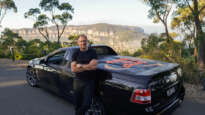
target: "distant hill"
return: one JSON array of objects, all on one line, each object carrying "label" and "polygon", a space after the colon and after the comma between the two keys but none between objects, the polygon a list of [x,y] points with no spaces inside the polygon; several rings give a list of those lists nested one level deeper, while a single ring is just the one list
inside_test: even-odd
[{"label": "distant hill", "polygon": [[[85,34],[87,35],[89,40],[90,40],[96,44],[105,44],[110,46],[114,48],[115,50],[120,51],[128,51],[132,53],[141,47],[141,39],[147,36],[142,28],[134,26],[116,25],[109,24],[103,23],[97,23],[99,24],[83,25],[71,25],[67,26],[63,35],[62,34],[61,42],[65,42],[68,41],[68,36],[78,34]],[[26,40],[39,39],[43,41],[44,41],[44,38],[39,34],[38,30],[30,28],[21,28],[23,29],[18,29],[12,30],[22,36],[22,38]],[[52,41],[56,41],[57,39],[56,30],[55,26],[51,26],[50,28],[49,26],[49,32],[50,40]]]}]

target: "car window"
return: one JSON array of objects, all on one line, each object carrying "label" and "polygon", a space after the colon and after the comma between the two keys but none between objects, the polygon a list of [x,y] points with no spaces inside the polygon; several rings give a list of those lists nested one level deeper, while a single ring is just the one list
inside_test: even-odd
[{"label": "car window", "polygon": [[64,63],[65,58],[64,60],[65,51],[60,51],[62,52],[59,52],[48,58],[48,64],[50,64],[63,65]]},{"label": "car window", "polygon": [[79,48],[69,48],[65,51],[67,52],[65,53],[64,57],[66,61],[71,61],[72,59],[72,57],[73,53]]},{"label": "car window", "polygon": [[113,50],[111,48],[102,46],[103,47],[93,47],[96,51],[97,55],[100,56],[113,55],[117,55],[117,53]]}]

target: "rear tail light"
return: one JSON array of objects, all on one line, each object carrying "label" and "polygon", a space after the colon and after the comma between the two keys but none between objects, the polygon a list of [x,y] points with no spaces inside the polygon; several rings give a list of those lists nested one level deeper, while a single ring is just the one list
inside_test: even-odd
[{"label": "rear tail light", "polygon": [[138,89],[134,90],[134,91],[131,98],[131,102],[141,104],[147,104],[151,103],[151,91],[147,89]]}]

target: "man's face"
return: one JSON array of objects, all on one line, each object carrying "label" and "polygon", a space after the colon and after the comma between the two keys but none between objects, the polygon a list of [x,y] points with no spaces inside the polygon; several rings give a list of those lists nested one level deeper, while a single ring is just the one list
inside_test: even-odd
[{"label": "man's face", "polygon": [[78,40],[78,44],[81,50],[82,49],[87,49],[87,39],[83,37],[80,37]]}]

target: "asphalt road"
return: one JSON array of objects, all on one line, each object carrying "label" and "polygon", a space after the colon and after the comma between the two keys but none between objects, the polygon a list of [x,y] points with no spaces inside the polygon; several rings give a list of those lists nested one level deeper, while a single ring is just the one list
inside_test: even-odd
[{"label": "asphalt road", "polygon": [[[10,64],[10,61],[0,60],[0,115],[74,115],[74,108],[72,104],[57,96],[40,88],[33,88],[28,85],[27,84],[25,80],[25,73],[26,69],[25,68]],[[185,101],[182,104],[182,105],[177,108],[172,114],[173,115],[205,115],[205,100],[198,101],[198,100],[191,98],[185,97]]]}]

